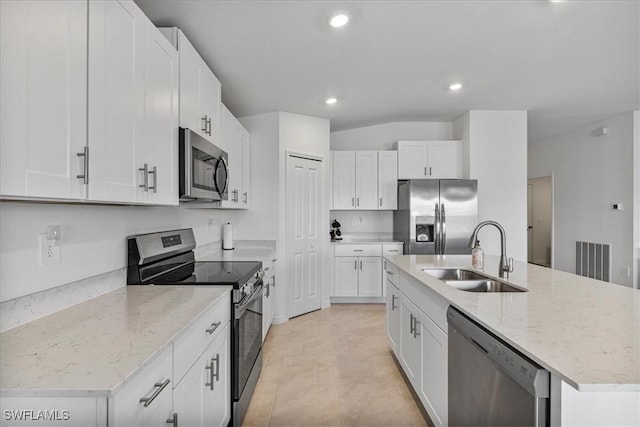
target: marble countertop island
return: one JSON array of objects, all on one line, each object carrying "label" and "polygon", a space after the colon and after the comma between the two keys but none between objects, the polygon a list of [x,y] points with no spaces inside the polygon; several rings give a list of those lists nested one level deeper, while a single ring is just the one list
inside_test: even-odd
[{"label": "marble countertop island", "polygon": [[[520,293],[476,293],[457,290],[421,270],[425,268],[437,266],[471,268],[471,256],[446,256],[409,255],[386,257],[391,263],[445,298],[453,305],[505,341],[580,391],[640,391],[640,291],[559,271],[515,261],[514,270],[506,280],[529,291]],[[498,257],[486,256],[484,273],[497,278]]]},{"label": "marble countertop island", "polygon": [[0,334],[0,394],[15,396],[22,394],[32,396],[111,396],[129,379],[165,348],[204,311],[230,290],[230,286],[126,286]]}]

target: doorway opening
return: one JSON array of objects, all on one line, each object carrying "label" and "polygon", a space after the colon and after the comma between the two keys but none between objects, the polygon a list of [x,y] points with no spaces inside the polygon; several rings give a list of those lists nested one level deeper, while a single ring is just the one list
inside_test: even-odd
[{"label": "doorway opening", "polygon": [[552,267],[553,261],[553,183],[551,175],[546,177],[533,178],[528,180],[528,189],[527,193],[528,201],[528,262],[547,267]]}]

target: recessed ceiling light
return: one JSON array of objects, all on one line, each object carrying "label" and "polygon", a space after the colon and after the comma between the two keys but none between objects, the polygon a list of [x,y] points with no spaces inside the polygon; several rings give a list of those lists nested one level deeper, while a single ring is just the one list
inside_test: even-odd
[{"label": "recessed ceiling light", "polygon": [[335,15],[330,19],[329,23],[331,27],[336,28],[340,28],[344,26],[348,23],[349,19],[349,17],[345,14],[342,13]]},{"label": "recessed ceiling light", "polygon": [[449,90],[454,91],[458,91],[463,88],[463,84],[459,82],[455,82],[449,85]]},{"label": "recessed ceiling light", "polygon": [[331,98],[327,98],[325,102],[328,105],[332,105],[337,103],[337,98],[333,97],[329,97]]}]

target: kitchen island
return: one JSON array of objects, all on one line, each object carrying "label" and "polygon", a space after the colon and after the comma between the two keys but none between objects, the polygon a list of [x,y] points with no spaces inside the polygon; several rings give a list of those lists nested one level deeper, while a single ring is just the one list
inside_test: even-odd
[{"label": "kitchen island", "polygon": [[[413,292],[427,297],[415,303],[425,313],[433,300],[439,305],[433,320],[446,337],[446,322],[443,329],[443,306],[452,305],[504,341],[551,372],[551,425],[640,425],[640,291],[530,264],[517,262],[507,281],[527,290],[527,292],[489,293],[477,293],[458,290],[422,270],[431,267],[460,268],[471,269],[471,256],[386,256],[387,261],[397,267],[401,291],[405,282],[409,296]],[[486,256],[483,274],[498,277],[498,257]],[[440,412],[445,421],[446,417],[441,403]]]}]

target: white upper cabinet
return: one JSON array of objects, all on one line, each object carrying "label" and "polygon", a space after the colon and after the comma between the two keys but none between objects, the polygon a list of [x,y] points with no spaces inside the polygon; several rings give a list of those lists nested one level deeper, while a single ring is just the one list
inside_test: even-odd
[{"label": "white upper cabinet", "polygon": [[332,151],[333,165],[333,210],[351,210],[358,209],[365,210],[396,209],[397,205],[397,159],[395,151]]},{"label": "white upper cabinet", "polygon": [[397,143],[398,155],[398,179],[458,178],[462,178],[462,149],[460,141],[400,141]]},{"label": "white upper cabinet", "polygon": [[356,189],[356,209],[374,210],[378,208],[378,155],[376,151],[356,151],[355,159]]},{"label": "white upper cabinet", "polygon": [[240,123],[225,106],[221,103],[221,148],[228,153],[228,200],[220,202],[220,207],[234,209],[244,209],[248,208],[248,189],[244,189],[250,185],[244,182],[245,175],[244,168],[249,165],[245,156],[249,157],[248,146],[248,133]]},{"label": "white upper cabinet", "polygon": [[86,198],[86,186],[83,179],[76,176],[84,174],[84,161],[76,153],[83,153],[87,144],[86,129],[87,105],[87,2],[74,0],[29,2],[2,0],[0,4],[0,123],[0,196],[7,197],[82,199]]},{"label": "white upper cabinet", "polygon": [[337,210],[342,209],[356,209],[355,201],[356,187],[355,162],[355,151],[332,151],[333,175],[333,208]]},{"label": "white upper cabinet", "polygon": [[98,202],[144,204],[177,204],[177,96],[178,70],[177,53],[131,0],[89,1],[72,0],[39,2],[2,1],[2,70],[2,138],[0,142],[2,169],[0,193],[4,197],[89,200]]},{"label": "white upper cabinet", "polygon": [[250,206],[251,196],[251,144],[250,133],[240,124],[240,135],[242,147],[242,178],[241,207],[247,210]]},{"label": "white upper cabinet", "polygon": [[89,199],[96,201],[138,202],[144,200],[144,182],[148,180],[148,175],[142,170],[144,154],[144,68],[145,18],[142,12],[132,1],[102,1],[96,0],[89,3],[89,108],[88,112],[89,158]]},{"label": "white upper cabinet", "polygon": [[145,41],[144,96],[144,160],[151,168],[148,172],[150,190],[146,192],[148,203],[178,205],[178,104],[179,67],[178,53],[163,35],[152,25],[147,25]]},{"label": "white upper cabinet", "polygon": [[162,32],[179,51],[180,73],[180,93],[179,97],[180,123],[181,127],[190,129],[216,145],[221,137],[220,123],[221,115],[221,84],[214,74],[198,53],[182,31],[175,28],[161,28]]},{"label": "white upper cabinet", "polygon": [[397,196],[398,162],[397,151],[378,151],[378,209],[383,210],[397,210]]}]

